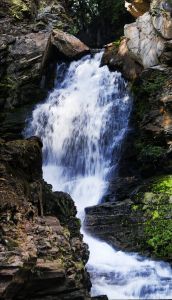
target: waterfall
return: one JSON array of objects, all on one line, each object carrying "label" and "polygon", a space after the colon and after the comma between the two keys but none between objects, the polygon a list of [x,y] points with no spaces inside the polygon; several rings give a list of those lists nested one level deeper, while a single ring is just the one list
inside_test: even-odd
[{"label": "waterfall", "polygon": [[[93,58],[89,55],[68,65],[63,63],[57,66],[57,76],[54,89],[48,96],[45,103],[38,105],[33,112],[32,118],[27,124],[26,135],[37,135],[41,137],[44,146],[43,150],[44,160],[43,172],[45,180],[53,185],[53,189],[68,192],[74,200],[78,211],[78,216],[83,222],[85,207],[98,204],[106,192],[110,178],[116,176],[118,172],[118,163],[121,153],[123,140],[127,132],[132,103],[126,84],[120,73],[116,72],[110,72],[106,66],[100,67],[102,53],[98,53]],[[90,258],[87,266],[90,273],[93,286],[92,291],[93,295],[105,294],[111,299],[172,299],[172,282],[171,278],[172,272],[168,264],[143,258],[136,254],[128,254],[114,249],[107,244],[87,235],[82,228],[85,240],[88,244],[90,249]]]}]

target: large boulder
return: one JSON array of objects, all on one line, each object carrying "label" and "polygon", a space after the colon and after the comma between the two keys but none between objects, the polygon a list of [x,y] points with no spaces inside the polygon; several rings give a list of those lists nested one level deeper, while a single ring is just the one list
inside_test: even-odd
[{"label": "large boulder", "polygon": [[145,182],[135,194],[132,200],[128,199],[118,202],[108,203],[86,208],[85,228],[93,235],[106,241],[116,248],[131,251],[137,251],[143,254],[150,255],[154,257],[170,261],[172,261],[172,183],[172,176],[162,176],[149,182]]},{"label": "large boulder", "polygon": [[74,58],[82,56],[84,54],[89,52],[89,48],[77,38],[74,36],[70,34],[63,32],[59,30],[54,30],[51,35],[51,39],[50,43],[56,47],[58,51],[68,58]]},{"label": "large boulder", "polygon": [[136,22],[125,26],[124,31],[125,36],[128,40],[127,45],[130,52],[134,59],[146,68],[154,66],[158,64],[159,64],[159,59],[163,52],[164,48],[164,42],[163,38],[160,37],[156,31],[152,23],[152,19],[150,14],[147,12],[142,16],[137,19]]}]

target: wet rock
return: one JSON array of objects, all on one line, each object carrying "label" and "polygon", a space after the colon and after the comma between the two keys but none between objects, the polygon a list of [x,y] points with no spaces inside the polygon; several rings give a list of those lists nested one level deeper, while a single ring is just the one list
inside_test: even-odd
[{"label": "wet rock", "polygon": [[131,251],[135,251],[161,259],[172,261],[172,221],[171,223],[172,209],[171,197],[172,193],[172,185],[171,176],[161,176],[145,182],[137,190],[136,189],[131,201],[131,199],[110,203],[103,204],[92,207],[86,208],[85,228],[94,236],[106,241],[116,248]]}]

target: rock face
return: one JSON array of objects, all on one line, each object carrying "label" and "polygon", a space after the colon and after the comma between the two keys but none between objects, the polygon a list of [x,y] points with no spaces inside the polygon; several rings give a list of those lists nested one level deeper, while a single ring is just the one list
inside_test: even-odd
[{"label": "rock face", "polygon": [[146,5],[146,1],[133,1],[132,5],[129,2],[126,6],[129,11],[133,14],[130,8],[134,9],[134,5],[140,5],[145,4],[144,9],[135,15],[137,17],[136,22],[125,26],[124,30],[124,34],[127,39],[127,44],[128,50],[131,56],[135,61],[139,63],[145,68],[151,67],[162,63],[171,64],[172,58],[172,50],[171,46],[172,32],[172,22],[171,13],[164,9],[164,1],[158,0],[147,1],[147,7]]},{"label": "rock face", "polygon": [[8,142],[0,141],[0,233],[1,237],[0,244],[0,275],[1,279],[0,288],[0,299],[26,299],[30,300],[43,299],[91,299],[89,295],[90,284],[89,277],[85,269],[85,265],[88,259],[88,248],[83,242],[80,232],[80,223],[76,216],[76,209],[72,200],[69,195],[61,192],[52,193],[51,186],[42,180],[42,170],[41,141],[37,138],[33,138],[26,140],[20,140]]},{"label": "rock face", "polygon": [[[44,98],[48,90],[53,86],[55,67],[58,55],[63,55],[70,58],[86,52],[88,48],[73,36],[62,32],[63,30],[72,31],[74,24],[66,9],[64,1],[56,0],[49,1],[47,0],[41,2],[36,0],[29,1],[21,0],[16,1],[12,0],[2,0],[0,12],[0,59],[1,63],[0,78],[0,109],[12,109],[15,107],[19,107],[25,104],[41,100]],[[58,49],[58,53],[51,53],[53,44]],[[49,60],[47,65],[46,62],[47,56]],[[56,30],[54,35],[53,30]]]},{"label": "rock face", "polygon": [[163,10],[163,1],[159,0],[153,0],[151,3],[152,22],[154,27],[161,36],[166,39],[172,39],[172,20],[170,12],[164,11]]},{"label": "rock face", "polygon": [[125,36],[128,40],[127,45],[131,55],[137,61],[146,68],[152,66],[156,65],[159,63],[159,59],[164,49],[164,43],[161,37],[156,32],[154,28],[151,20],[151,16],[149,13],[145,13],[145,14],[137,19],[136,22],[125,26],[124,31]]},{"label": "rock face", "polygon": [[1,91],[0,102],[0,108],[12,108],[26,103],[30,100],[32,102],[34,98],[41,99],[44,94],[44,90],[41,90],[38,84],[41,78],[42,64],[42,57],[46,47],[49,35],[48,33],[40,32],[36,33],[30,33],[14,37],[15,36],[4,34],[2,36],[0,48],[0,53],[2,61],[1,78],[1,83],[0,87]]},{"label": "rock face", "polygon": [[[141,192],[141,189],[135,196],[133,200],[128,199],[124,201],[113,203],[108,203],[86,209],[86,218],[85,225],[87,230],[98,237],[109,242],[113,247],[129,251],[137,251],[143,254],[151,255],[151,256],[167,260],[171,262],[172,260],[172,204],[171,200],[172,194],[172,176],[168,176],[166,177],[161,177],[151,184],[145,183],[147,191],[149,185],[149,192]],[[150,192],[151,188],[154,192]]]},{"label": "rock face", "polygon": [[124,30],[124,35],[125,37],[122,41],[117,51],[111,45],[105,49],[105,55],[103,60],[113,69],[119,69],[124,75],[127,79],[132,80],[139,76],[143,68],[147,69],[147,68],[162,64],[172,65],[172,21],[171,14],[163,9],[163,1],[158,0],[148,1],[144,1],[132,1],[132,3],[126,4],[127,9],[133,14],[130,8],[136,12],[137,9],[136,18],[137,16],[136,22],[129,24],[125,25]]}]

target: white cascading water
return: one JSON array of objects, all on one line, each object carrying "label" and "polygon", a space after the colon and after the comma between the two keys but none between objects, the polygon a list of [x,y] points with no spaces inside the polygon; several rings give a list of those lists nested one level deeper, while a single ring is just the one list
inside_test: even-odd
[{"label": "white cascading water", "polygon": [[[132,100],[128,93],[126,84],[119,72],[110,72],[106,66],[100,67],[102,53],[98,53],[93,57],[87,56],[78,61],[74,61],[68,67],[64,62],[57,67],[57,78],[55,88],[49,95],[45,103],[38,105],[33,112],[32,118],[29,122],[26,131],[26,135],[37,135],[41,137],[44,147],[44,164],[43,171],[45,180],[53,185],[53,189],[68,192],[74,200],[78,210],[78,215],[83,222],[85,207],[95,205],[100,202],[107,189],[109,178],[117,173],[117,168],[123,140],[127,131],[132,104]],[[105,294],[111,299],[172,299],[172,271],[168,263],[157,262],[141,257],[136,254],[128,254],[121,251],[117,251],[107,244],[87,235],[82,228],[84,238],[90,249],[90,258],[87,267],[91,274],[92,286],[92,295],[98,295]]]}]

